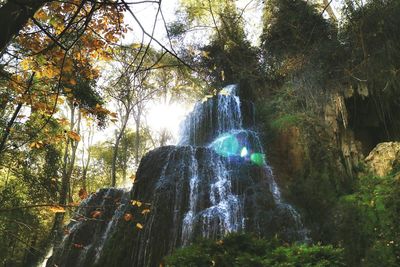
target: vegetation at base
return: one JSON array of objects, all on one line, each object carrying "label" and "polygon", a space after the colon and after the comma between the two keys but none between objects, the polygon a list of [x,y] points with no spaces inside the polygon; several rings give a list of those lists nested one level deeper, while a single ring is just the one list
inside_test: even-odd
[{"label": "vegetation at base", "polygon": [[177,250],[171,255],[165,258],[165,266],[174,267],[195,267],[216,266],[220,267],[237,266],[267,267],[282,266],[344,266],[343,255],[343,250],[339,248],[335,248],[331,246],[296,244],[291,245],[287,244],[281,244],[276,240],[266,240],[257,238],[248,234],[231,234],[220,240],[209,240],[205,239],[194,243],[193,245]]},{"label": "vegetation at base", "polygon": [[338,225],[337,232],[337,241],[343,245],[347,262],[352,266],[398,266],[400,263],[400,227],[398,221],[400,217],[400,201],[399,197],[400,191],[400,174],[399,170],[394,170],[393,172],[383,177],[378,177],[368,173],[360,176],[355,192],[352,194],[341,197],[336,208],[336,220]]}]

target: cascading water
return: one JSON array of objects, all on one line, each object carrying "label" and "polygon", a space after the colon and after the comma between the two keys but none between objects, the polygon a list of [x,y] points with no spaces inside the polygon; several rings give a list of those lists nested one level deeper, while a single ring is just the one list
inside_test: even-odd
[{"label": "cascading water", "polygon": [[[209,223],[217,216],[221,233],[235,232],[245,229],[245,220],[243,211],[243,200],[238,195],[232,194],[232,189],[230,173],[231,169],[240,168],[241,164],[249,162],[262,168],[266,174],[270,190],[277,207],[291,216],[296,225],[296,230],[301,238],[307,239],[307,232],[303,227],[298,213],[291,205],[282,202],[281,194],[276,182],[271,168],[266,162],[262,146],[257,133],[243,128],[241,101],[237,95],[237,85],[228,85],[220,93],[201,105],[199,102],[183,124],[180,145],[206,146],[214,151],[225,160],[213,159],[209,162],[215,163],[209,167],[220,170],[215,183],[210,183],[210,198],[211,206],[203,211],[195,211],[194,206],[196,206],[198,176],[194,175],[191,179],[190,194],[190,209],[187,213],[184,222],[185,229],[192,229],[195,222],[194,218],[198,216],[207,218],[204,229],[202,233],[203,237],[210,237],[210,231],[214,231],[215,227]],[[191,231],[185,230],[184,240],[188,240],[187,236]],[[207,128],[211,123],[212,129]],[[252,105],[251,111],[255,112]]]},{"label": "cascading water", "polygon": [[[55,248],[54,256],[49,260],[47,266],[133,266],[141,267],[158,266],[164,256],[172,252],[175,248],[189,244],[198,237],[219,238],[228,233],[240,231],[252,232],[266,238],[276,236],[288,241],[301,241],[306,239],[306,233],[297,212],[288,204],[283,202],[271,169],[266,163],[265,157],[257,132],[249,130],[254,120],[254,114],[245,114],[242,110],[253,111],[253,105],[241,102],[236,93],[236,86],[228,86],[218,94],[195,106],[194,110],[183,123],[182,136],[178,146],[167,146],[156,149],[148,153],[142,160],[136,175],[136,181],[129,195],[118,189],[104,189],[91,196],[80,208],[67,229],[67,234],[60,248]],[[98,211],[101,216],[93,216]]]}]

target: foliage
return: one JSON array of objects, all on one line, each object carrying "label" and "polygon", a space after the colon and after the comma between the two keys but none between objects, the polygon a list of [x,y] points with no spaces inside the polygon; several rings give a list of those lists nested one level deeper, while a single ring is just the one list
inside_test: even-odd
[{"label": "foliage", "polygon": [[400,263],[400,229],[398,223],[400,204],[399,196],[400,190],[399,173],[395,171],[391,174],[384,177],[377,177],[370,174],[366,174],[360,177],[357,187],[357,191],[353,194],[342,197],[338,205],[337,218],[339,227],[338,231],[339,239],[345,249],[345,254],[348,262],[353,266],[376,266],[380,265],[391,266],[398,266]]},{"label": "foliage", "polygon": [[[210,42],[205,44],[191,44],[183,51],[185,59],[189,62],[196,68],[203,79],[215,88],[221,88],[228,84],[239,84],[241,89],[240,94],[243,99],[252,99],[256,97],[252,90],[262,85],[263,78],[260,72],[258,49],[252,46],[246,37],[243,18],[234,1],[229,0],[227,1],[182,1],[182,5],[184,9],[178,21],[171,25],[171,30],[180,36],[188,34],[193,30],[198,30],[200,33],[210,37]],[[206,91],[205,94],[212,93]],[[206,31],[201,31],[205,29],[209,29]]]},{"label": "foliage", "polygon": [[331,246],[309,245],[293,245],[279,246],[277,241],[268,241],[256,238],[246,234],[232,234],[219,241],[207,240],[201,240],[188,247],[176,251],[165,259],[166,266],[248,266],[330,266],[344,266],[341,249],[336,249]]},{"label": "foliage", "polygon": [[322,17],[317,7],[306,1],[298,0],[293,1],[289,0],[277,1],[269,1],[264,10],[264,24],[261,49],[266,77],[270,90],[275,91],[289,84],[295,87],[294,96],[305,103],[306,108],[320,112],[322,104],[326,102],[329,92],[340,89],[343,75],[344,50],[337,38],[337,28]]},{"label": "foliage", "polygon": [[[26,266],[36,261],[44,254],[48,245],[48,238],[50,235],[53,213],[49,208],[24,209],[19,207],[29,206],[33,203],[51,203],[57,200],[59,181],[59,175],[58,170],[60,162],[60,152],[57,147],[50,145],[44,145],[46,146],[23,153],[13,154],[16,159],[7,166],[0,169],[0,237],[2,241],[0,244],[0,254],[1,264],[7,266]],[[18,208],[15,210],[8,210],[8,209]]]},{"label": "foliage", "polygon": [[[354,90],[354,94],[365,101],[358,101],[356,115],[369,113],[368,117],[375,116],[376,120],[375,124],[379,124],[379,128],[385,128],[381,132],[385,139],[399,139],[398,129],[400,128],[400,122],[397,115],[398,103],[394,99],[399,99],[400,89],[400,77],[399,73],[400,63],[400,50],[398,45],[399,41],[400,30],[397,26],[400,22],[399,16],[400,8],[400,1],[392,0],[387,1],[379,0],[368,1],[365,5],[359,6],[349,0],[344,11],[345,18],[343,28],[340,37],[347,52],[346,73],[350,84]],[[370,118],[364,120],[360,115],[361,119],[355,122],[355,126],[359,127],[370,124]]]}]

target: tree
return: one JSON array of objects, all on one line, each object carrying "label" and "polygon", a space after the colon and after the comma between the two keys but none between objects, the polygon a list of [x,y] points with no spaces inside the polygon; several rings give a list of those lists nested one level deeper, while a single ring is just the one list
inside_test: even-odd
[{"label": "tree", "polygon": [[136,127],[135,150],[135,163],[138,167],[139,159],[140,135],[141,120],[143,115],[143,111],[147,102],[158,93],[159,89],[153,86],[149,77],[152,66],[156,64],[158,60],[158,55],[149,50],[141,52],[142,46],[134,44],[129,47],[122,47],[115,51],[114,58],[117,58],[117,66],[113,66],[114,71],[111,77],[108,78],[107,85],[105,85],[105,90],[110,97],[114,100],[118,108],[115,113],[119,116],[118,126],[115,135],[115,140],[113,152],[113,157],[111,175],[111,185],[115,187],[116,181],[116,167],[120,143],[125,134],[126,129],[131,115],[135,122]]},{"label": "tree", "polygon": [[253,47],[247,39],[244,31],[242,13],[236,6],[234,1],[181,1],[185,11],[182,19],[173,24],[172,31],[181,28],[177,32],[178,36],[197,28],[201,29],[208,28],[211,42],[200,47],[196,56],[192,56],[194,52],[189,49],[186,52],[187,60],[194,59],[192,64],[197,67],[203,78],[215,87],[220,88],[228,84],[236,83],[240,85],[240,89],[241,96],[245,99],[250,99],[255,98],[251,91],[255,88],[262,87],[263,81],[260,74],[258,49]]}]

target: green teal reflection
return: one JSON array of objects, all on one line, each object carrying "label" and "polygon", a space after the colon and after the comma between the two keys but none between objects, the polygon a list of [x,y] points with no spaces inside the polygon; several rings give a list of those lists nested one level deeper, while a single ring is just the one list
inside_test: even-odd
[{"label": "green teal reflection", "polygon": [[228,134],[220,137],[215,141],[213,142],[212,146],[217,153],[221,155],[226,157],[239,154],[239,143],[235,136]]},{"label": "green teal reflection", "polygon": [[259,165],[257,166],[261,166],[265,164],[265,155],[261,153],[252,153],[250,156],[250,161],[254,164]]}]

